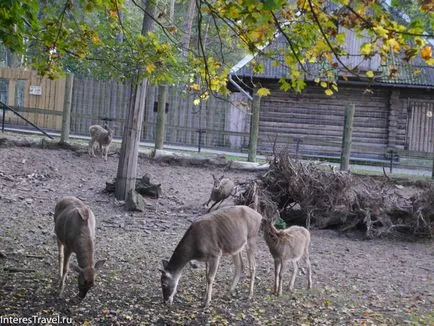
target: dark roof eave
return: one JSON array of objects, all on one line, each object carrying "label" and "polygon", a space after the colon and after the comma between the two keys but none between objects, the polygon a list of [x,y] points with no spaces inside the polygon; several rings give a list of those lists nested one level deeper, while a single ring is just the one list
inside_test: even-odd
[{"label": "dark roof eave", "polygon": [[[418,85],[401,83],[397,82],[398,83],[386,82],[374,82],[359,80],[349,80],[339,79],[337,84],[358,85],[365,85],[385,87],[394,88],[408,88],[419,89],[434,90],[434,85]],[[272,76],[263,77],[253,76],[238,76],[238,78],[242,79],[246,78],[251,79],[258,79],[273,80],[280,79],[280,77]],[[313,80],[307,80],[308,83],[313,83]]]}]

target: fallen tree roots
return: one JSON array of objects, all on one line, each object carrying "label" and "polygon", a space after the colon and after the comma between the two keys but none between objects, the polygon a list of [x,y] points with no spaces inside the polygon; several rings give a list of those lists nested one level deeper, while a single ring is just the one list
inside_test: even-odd
[{"label": "fallen tree roots", "polygon": [[336,171],[331,167],[327,167],[314,163],[303,163],[288,156],[286,152],[276,153],[271,161],[269,170],[259,175],[256,180],[252,180],[238,186],[238,191],[235,197],[236,204],[253,205],[256,195],[260,211],[266,215],[272,214],[270,209],[278,209],[282,219],[290,225],[296,224],[321,228],[335,228],[342,231],[363,230],[368,238],[374,238],[382,235],[396,233],[408,233],[429,237],[433,237],[434,219],[434,189],[429,185],[418,186],[412,185],[403,186],[397,184],[389,177],[358,176],[347,172]]}]

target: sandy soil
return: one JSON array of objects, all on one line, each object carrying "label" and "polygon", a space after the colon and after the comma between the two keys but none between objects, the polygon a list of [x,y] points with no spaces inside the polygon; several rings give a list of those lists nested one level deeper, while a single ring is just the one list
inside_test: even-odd
[{"label": "sandy soil", "polygon": [[[246,275],[241,280],[237,298],[231,297],[228,291],[232,274],[230,258],[224,258],[218,271],[211,308],[207,310],[201,308],[205,285],[203,265],[196,269],[186,266],[172,307],[162,305],[159,268],[163,257],[168,259],[190,223],[204,212],[203,203],[207,201],[212,183],[211,173],[224,174],[239,182],[255,177],[255,173],[227,171],[213,167],[199,167],[158,164],[144,158],[139,159],[139,177],[148,172],[153,182],[162,184],[162,196],[158,199],[147,199],[149,204],[144,212],[126,212],[123,203],[103,191],[107,181],[112,181],[116,174],[117,156],[111,156],[107,163],[99,158],[90,158],[85,152],[19,147],[0,148],[0,318],[23,317],[36,321],[40,318],[64,318],[76,325],[172,325],[176,324],[197,325],[375,325],[396,325],[401,324],[434,325],[434,248],[432,242],[406,242],[384,239],[365,241],[354,235],[337,233],[331,230],[312,230],[313,290],[306,290],[306,275],[298,275],[294,292],[289,292],[287,280],[284,289],[284,295],[278,299],[271,292],[273,281],[273,263],[261,233],[257,255],[258,265],[258,276],[253,300],[247,300],[248,280]],[[93,210],[97,218],[96,259],[107,259],[95,286],[80,305],[72,305],[69,301],[77,292],[76,275],[71,272],[66,287],[65,299],[57,299],[57,246],[53,231],[53,212],[56,200],[63,195],[74,195],[86,202]]]}]

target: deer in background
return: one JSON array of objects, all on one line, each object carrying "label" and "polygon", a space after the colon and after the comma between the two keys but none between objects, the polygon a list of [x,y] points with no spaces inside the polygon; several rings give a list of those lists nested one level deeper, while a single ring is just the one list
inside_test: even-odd
[{"label": "deer in background", "polygon": [[229,179],[222,176],[220,178],[216,178],[214,174],[212,174],[213,180],[213,186],[210,197],[208,201],[205,205],[206,207],[212,201],[214,201],[213,205],[208,209],[209,213],[213,207],[217,204],[219,204],[218,206],[227,198],[231,195],[234,188],[234,184],[232,180]]},{"label": "deer in background", "polygon": [[293,290],[295,281],[298,271],[298,263],[303,257],[307,265],[308,273],[308,288],[312,288],[312,280],[311,265],[309,255],[310,237],[310,233],[306,228],[298,226],[294,226],[281,230],[275,228],[274,223],[278,215],[278,212],[274,217],[270,218],[264,219],[265,223],[264,234],[265,240],[274,259],[275,269],[274,293],[279,296],[282,296],[283,280],[283,276],[288,262],[292,262],[293,268],[293,272],[290,284],[290,290]]},{"label": "deer in background", "polygon": [[60,199],[55,206],[54,220],[59,252],[58,261],[59,259],[59,266],[60,284],[59,297],[63,296],[64,287],[69,267],[69,259],[73,251],[76,255],[78,266],[72,265],[73,269],[79,273],[78,285],[79,291],[77,298],[78,301],[84,299],[87,293],[94,284],[96,272],[104,264],[105,260],[100,260],[94,264],[94,248],[95,226],[95,217],[90,208],[77,198],[72,196],[67,196]]},{"label": "deer in background", "polygon": [[186,264],[192,260],[206,261],[206,278],[207,282],[205,300],[205,307],[209,307],[211,299],[213,283],[222,255],[231,255],[235,268],[234,276],[230,290],[233,295],[241,274],[241,266],[240,253],[246,246],[250,272],[250,282],[249,297],[252,297],[256,272],[255,252],[258,232],[261,225],[262,217],[258,212],[246,206],[233,206],[209,213],[192,223],[177,246],[169,261],[163,260],[163,269],[160,268],[163,297],[165,304],[172,304],[175,295],[182,270]]},{"label": "deer in background", "polygon": [[112,130],[106,126],[104,127],[97,125],[93,125],[89,127],[90,138],[88,150],[89,155],[94,157],[95,155],[94,150],[96,144],[106,162],[109,149],[112,139]]}]

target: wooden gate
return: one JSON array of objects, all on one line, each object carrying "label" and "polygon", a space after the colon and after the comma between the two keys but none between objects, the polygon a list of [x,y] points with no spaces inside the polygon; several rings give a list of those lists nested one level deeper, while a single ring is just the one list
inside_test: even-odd
[{"label": "wooden gate", "polygon": [[[39,76],[36,71],[22,68],[0,68],[0,100],[16,110],[39,127],[44,129],[57,130],[61,129],[65,92],[65,78],[60,78],[53,80]],[[12,125],[27,125],[26,122],[10,112],[6,112],[5,123]]]},{"label": "wooden gate", "polygon": [[407,139],[408,150],[412,151],[427,152],[433,152],[434,150],[433,146],[434,130],[433,122],[434,118],[434,101],[408,99],[408,116]]}]

